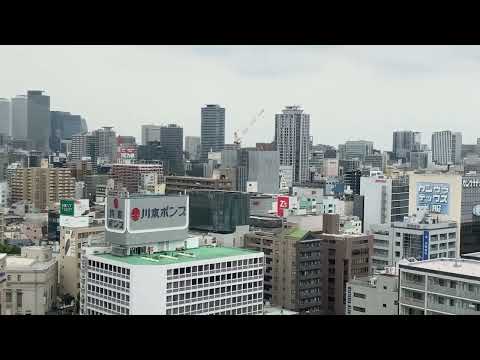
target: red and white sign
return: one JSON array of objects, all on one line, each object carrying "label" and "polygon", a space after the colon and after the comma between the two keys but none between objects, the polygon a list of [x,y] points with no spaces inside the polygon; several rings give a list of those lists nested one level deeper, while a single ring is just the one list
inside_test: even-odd
[{"label": "red and white sign", "polygon": [[284,215],[284,209],[288,209],[289,207],[289,197],[287,196],[278,196],[277,199],[277,214],[279,217],[283,217]]}]

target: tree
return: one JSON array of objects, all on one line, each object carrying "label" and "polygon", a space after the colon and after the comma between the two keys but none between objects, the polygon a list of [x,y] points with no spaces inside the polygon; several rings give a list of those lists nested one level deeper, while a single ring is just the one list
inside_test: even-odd
[{"label": "tree", "polygon": [[8,245],[0,244],[0,253],[5,253],[9,255],[19,255],[21,252],[20,248],[16,246],[12,245]]}]

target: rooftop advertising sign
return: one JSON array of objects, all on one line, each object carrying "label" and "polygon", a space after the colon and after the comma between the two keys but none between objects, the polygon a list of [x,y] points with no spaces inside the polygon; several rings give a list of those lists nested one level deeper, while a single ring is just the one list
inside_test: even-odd
[{"label": "rooftop advertising sign", "polygon": [[416,199],[417,207],[422,208],[422,207],[428,209],[431,213],[444,214],[448,214],[449,210],[449,203],[450,189],[449,184],[443,183],[419,182],[416,185]]},{"label": "rooftop advertising sign", "polygon": [[130,233],[142,233],[172,230],[188,229],[188,220],[189,216],[188,207],[188,196],[145,196],[136,198],[123,199],[115,197],[109,197],[107,201],[106,220],[106,227],[108,231],[123,233],[127,231]]}]

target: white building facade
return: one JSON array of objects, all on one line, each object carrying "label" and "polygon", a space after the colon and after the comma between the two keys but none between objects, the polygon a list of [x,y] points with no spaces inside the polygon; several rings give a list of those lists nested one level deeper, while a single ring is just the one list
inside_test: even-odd
[{"label": "white building facade", "polygon": [[400,315],[480,315],[480,261],[465,259],[437,259],[410,263],[399,264],[400,275],[399,310]]},{"label": "white building facade", "polygon": [[86,300],[80,314],[89,315],[109,314],[126,315],[213,315],[217,314],[228,315],[263,314],[263,253],[255,252],[249,250],[219,247],[202,247],[182,252],[175,252],[163,257],[144,257],[138,256],[118,257],[107,254],[101,255],[84,255],[82,272],[85,278],[84,296]]}]

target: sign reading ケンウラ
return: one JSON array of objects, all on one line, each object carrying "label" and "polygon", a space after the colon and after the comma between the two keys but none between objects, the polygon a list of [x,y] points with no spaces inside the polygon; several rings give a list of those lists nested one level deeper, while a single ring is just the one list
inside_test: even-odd
[{"label": "sign reading \u30b1\u30f3\u30a6\u30e9", "polygon": [[432,213],[443,214],[448,214],[449,209],[449,205],[450,189],[449,184],[445,183],[417,182],[416,187],[416,203],[417,207],[423,207],[427,209]]}]

